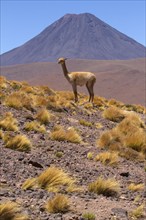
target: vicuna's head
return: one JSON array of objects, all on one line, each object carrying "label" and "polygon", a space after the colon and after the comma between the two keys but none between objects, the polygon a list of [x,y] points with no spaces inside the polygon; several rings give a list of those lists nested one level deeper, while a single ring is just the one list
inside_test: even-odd
[{"label": "vicuna's head", "polygon": [[66,62],[64,61],[68,59],[66,58],[59,58],[58,60],[58,64],[62,64]]}]

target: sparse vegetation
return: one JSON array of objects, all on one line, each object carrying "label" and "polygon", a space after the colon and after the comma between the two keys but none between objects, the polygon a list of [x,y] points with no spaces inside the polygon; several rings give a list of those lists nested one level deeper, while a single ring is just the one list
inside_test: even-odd
[{"label": "sparse vegetation", "polygon": [[46,130],[45,126],[40,124],[40,123],[36,121],[31,121],[33,122],[29,122],[25,123],[25,125],[24,129],[27,131],[33,131],[31,130],[43,133],[47,132],[46,131]]},{"label": "sparse vegetation", "polygon": [[105,118],[115,122],[119,122],[123,120],[125,118],[125,114],[124,111],[123,111],[120,109],[114,106],[112,107],[110,107],[105,110],[104,109],[103,115]]},{"label": "sparse vegetation", "polygon": [[16,135],[16,136],[12,138],[8,138],[7,142],[6,143],[6,147],[9,148],[20,151],[24,151],[27,152],[31,150],[32,145],[29,139],[24,135]]},{"label": "sparse vegetation", "polygon": [[84,213],[82,216],[83,219],[86,220],[95,220],[96,218],[94,214],[92,213]]},{"label": "sparse vegetation", "polygon": [[83,120],[85,119],[80,119],[79,122],[81,125],[91,127],[93,124],[91,122],[87,121]]},{"label": "sparse vegetation", "polygon": [[87,157],[90,161],[91,160],[93,159],[93,153],[92,152],[88,152]]},{"label": "sparse vegetation", "polygon": [[100,176],[97,180],[89,184],[88,188],[89,192],[93,192],[99,194],[103,194],[105,196],[112,196],[118,193],[119,191],[119,184],[116,180],[112,179],[104,179],[101,177]]},{"label": "sparse vegetation", "polygon": [[103,164],[108,165],[113,165],[117,164],[119,160],[118,155],[117,153],[113,152],[104,152],[99,154],[95,157],[96,162],[97,161],[101,161]]},{"label": "sparse vegetation", "polygon": [[60,194],[57,195],[52,199],[47,202],[46,206],[45,206],[47,211],[51,213],[64,213],[68,211],[69,211],[70,203],[69,205],[69,200],[67,196]]},{"label": "sparse vegetation", "polygon": [[[143,162],[145,158],[146,148],[146,128],[144,122],[146,109],[142,106],[134,105],[126,105],[114,99],[109,100],[95,95],[94,104],[87,102],[87,96],[83,94],[79,94],[80,98],[78,104],[74,103],[74,96],[73,92],[65,91],[54,91],[47,87],[37,86],[31,86],[26,82],[9,81],[0,76],[0,126],[1,174],[0,187],[2,191],[1,195],[2,203],[0,206],[0,219],[9,220],[25,220],[29,218],[25,214],[30,213],[30,219],[46,219],[69,218],[95,219],[99,216],[105,218],[118,219],[128,213],[128,219],[145,219],[144,206],[142,204],[144,200],[144,176],[146,168]],[[106,198],[109,196],[118,196],[118,198]],[[103,117],[106,112],[110,119]],[[8,199],[18,202],[9,202]],[[25,208],[24,213],[20,206]],[[98,148],[94,147],[97,143]],[[98,196],[101,201],[98,201]],[[125,191],[127,194],[125,198]]]},{"label": "sparse vegetation", "polygon": [[131,183],[128,187],[129,190],[134,191],[139,191],[144,190],[144,184],[139,184]]},{"label": "sparse vegetation", "polygon": [[[97,145],[100,147],[109,149],[117,151],[119,151],[119,154],[126,157],[130,159],[130,155],[129,157],[128,154],[133,154],[135,159],[142,159],[142,155],[140,154],[144,154],[146,151],[146,146],[145,142],[146,138],[145,127],[141,119],[134,113],[129,113],[126,118],[121,121],[116,127],[111,130],[105,132],[101,135],[99,140],[97,141]],[[138,156],[136,152],[134,156],[134,151],[138,152],[139,152],[139,155]],[[131,148],[135,151],[130,150],[130,149]],[[122,148],[124,147],[125,149]],[[132,156],[131,159],[133,158]],[[125,153],[126,151],[126,155]]]},{"label": "sparse vegetation", "polygon": [[136,219],[140,218],[144,216],[144,205],[141,205],[139,206],[130,212],[129,215],[132,219]]},{"label": "sparse vegetation", "polygon": [[29,220],[28,216],[27,216],[22,213],[21,214],[21,210],[17,203],[12,202],[8,201],[10,202],[2,203],[0,205],[0,219],[3,220]]},{"label": "sparse vegetation", "polygon": [[52,140],[63,141],[67,141],[73,143],[81,143],[82,139],[81,137],[73,127],[69,128],[66,130],[62,127],[61,126],[57,128],[53,128],[55,129],[52,131],[50,136]]},{"label": "sparse vegetation", "polygon": [[11,131],[18,131],[18,123],[16,119],[14,118],[12,113],[11,112],[7,112],[4,116],[0,121],[0,128],[4,130]]},{"label": "sparse vegetation", "polygon": [[42,124],[43,124],[47,125],[50,121],[54,119],[54,117],[47,109],[43,109],[41,110],[40,110],[36,116],[36,119]]}]

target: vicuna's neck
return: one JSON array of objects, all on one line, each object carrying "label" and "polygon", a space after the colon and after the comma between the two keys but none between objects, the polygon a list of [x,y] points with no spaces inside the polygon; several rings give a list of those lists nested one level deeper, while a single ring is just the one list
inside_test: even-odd
[{"label": "vicuna's neck", "polygon": [[61,64],[63,71],[64,75],[69,82],[70,82],[70,79],[68,74],[69,72],[68,71],[65,63],[64,63],[62,64]]}]

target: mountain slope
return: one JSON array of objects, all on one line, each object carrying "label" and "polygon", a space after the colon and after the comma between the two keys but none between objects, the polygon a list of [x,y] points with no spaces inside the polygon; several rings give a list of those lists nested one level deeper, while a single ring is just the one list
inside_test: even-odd
[{"label": "mountain slope", "polygon": [[43,31],[38,35],[23,45],[6,53],[1,56],[1,65],[7,65],[27,63],[45,61],[56,61],[57,58],[63,56],[72,58],[89,59],[111,60],[112,59],[127,59],[143,57],[145,56],[145,47],[134,40],[123,34],[102,21],[93,15],[88,13],[87,13],[77,15],[75,14],[68,14],[64,16],[49,26]]}]

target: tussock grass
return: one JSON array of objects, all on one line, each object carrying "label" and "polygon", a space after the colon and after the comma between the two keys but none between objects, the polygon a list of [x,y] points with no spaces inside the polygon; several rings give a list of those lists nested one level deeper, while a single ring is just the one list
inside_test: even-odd
[{"label": "tussock grass", "polygon": [[110,107],[105,110],[104,109],[103,116],[103,117],[112,121],[116,122],[120,122],[121,121],[125,118],[125,114],[124,111],[114,106]]},{"label": "tussock grass", "polygon": [[11,94],[5,99],[5,105],[16,109],[22,109],[23,107],[29,110],[32,110],[34,106],[34,103],[32,97],[25,93],[21,92],[15,92]]},{"label": "tussock grass", "polygon": [[46,206],[45,206],[47,211],[51,213],[65,213],[69,211],[70,206],[68,197],[64,195],[60,194],[57,195],[52,199],[47,202]]},{"label": "tussock grass", "polygon": [[66,173],[61,169],[59,169],[55,167],[50,167],[41,174],[40,174],[37,179],[38,183],[38,184],[41,188],[46,189],[46,190],[55,192],[58,191],[61,186],[69,186],[75,182],[75,180],[74,180]]},{"label": "tussock grass", "polygon": [[119,160],[118,155],[116,152],[104,152],[99,154],[95,157],[95,161],[99,161],[106,165],[113,165],[117,164]]},{"label": "tussock grass", "polygon": [[82,139],[81,137],[73,127],[69,128],[66,131],[63,127],[59,126],[60,127],[54,128],[54,129],[51,133],[50,137],[51,137],[52,140],[63,141],[67,141],[73,143],[81,143]]},{"label": "tussock grass", "polygon": [[95,220],[96,219],[95,214],[91,213],[84,213],[82,216],[84,220]]},{"label": "tussock grass", "polygon": [[5,77],[1,76],[0,77],[0,88],[3,89],[7,88],[7,82]]},{"label": "tussock grass", "polygon": [[128,187],[129,190],[134,191],[139,191],[144,190],[144,184],[139,184],[131,183]]},{"label": "tussock grass", "polygon": [[104,179],[101,177],[100,176],[97,180],[89,184],[88,187],[89,192],[93,192],[99,194],[101,194],[105,196],[112,196],[116,195],[119,191],[119,184],[116,180],[112,179]]},{"label": "tussock grass", "polygon": [[41,110],[37,113],[36,118],[41,124],[45,124],[46,125],[52,121],[50,120],[53,120],[55,116],[48,111],[48,110],[44,108],[44,109]]},{"label": "tussock grass", "polygon": [[21,210],[17,203],[11,202],[10,201],[5,203],[0,204],[0,219],[3,220],[29,220],[28,216],[27,216],[22,213],[21,214]]},{"label": "tussock grass", "polygon": [[133,218],[131,219],[136,219],[140,218],[144,216],[144,205],[141,205],[139,206],[133,210],[129,213],[129,216]]},{"label": "tussock grass", "polygon": [[0,128],[4,130],[11,131],[18,131],[18,123],[16,119],[14,118],[12,113],[11,112],[7,112],[4,116],[0,121]]},{"label": "tussock grass", "polygon": [[104,132],[97,141],[97,145],[100,147],[116,151],[118,151],[120,156],[124,156],[128,159],[136,159],[141,160],[146,151],[146,137],[145,126],[141,119],[134,113],[129,113],[125,119],[119,123],[116,127],[111,130]]},{"label": "tussock grass", "polygon": [[35,131],[43,133],[47,132],[46,131],[46,130],[45,126],[40,124],[40,123],[36,121],[31,121],[33,122],[29,122],[25,123],[25,125],[24,129],[27,131]]},{"label": "tussock grass", "polygon": [[94,105],[100,107],[105,107],[107,104],[107,100],[103,97],[95,96],[94,99]]},{"label": "tussock grass", "polygon": [[80,118],[79,123],[84,126],[91,127],[93,124],[90,122],[83,119],[81,119]]},{"label": "tussock grass", "polygon": [[6,142],[6,144],[5,144],[7,148],[10,148],[15,150],[27,152],[31,150],[32,145],[29,139],[24,135],[16,135],[15,137],[9,138],[8,139]]},{"label": "tussock grass", "polygon": [[42,172],[38,177],[29,179],[25,181],[23,185],[22,184],[22,188],[26,190],[31,188],[38,187],[47,190],[51,192],[58,192],[63,186],[63,189],[68,189],[66,188],[70,187],[75,189],[75,186],[77,189],[77,186],[75,184],[76,181],[72,178],[70,177],[68,173],[65,172],[61,169],[54,167],[49,167],[49,168]]},{"label": "tussock grass", "polygon": [[4,134],[2,130],[0,128],[0,139],[3,139],[4,138]]},{"label": "tussock grass", "polygon": [[120,107],[124,106],[124,103],[121,102],[114,99],[110,99],[110,101],[109,99],[107,103],[109,107],[110,106],[113,106]]},{"label": "tussock grass", "polygon": [[94,159],[93,158],[93,153],[92,152],[88,152],[87,154],[87,158],[90,160]]},{"label": "tussock grass", "polygon": [[35,178],[29,178],[31,179],[27,179],[24,183],[23,182],[22,189],[27,190],[32,188],[36,186],[37,184],[37,179]]}]

